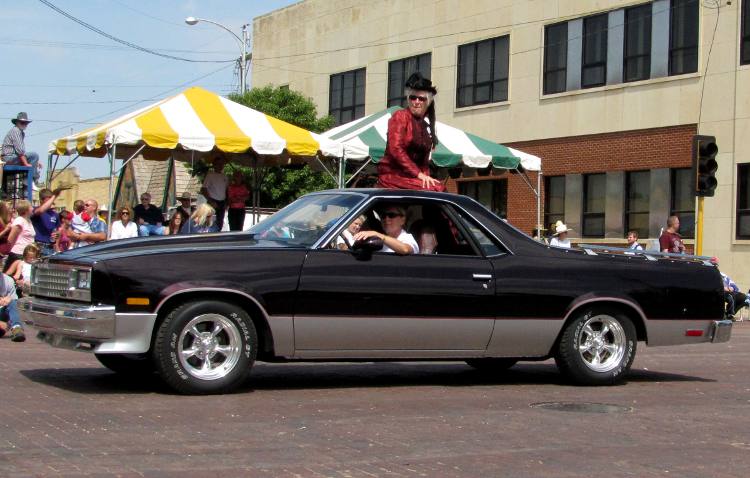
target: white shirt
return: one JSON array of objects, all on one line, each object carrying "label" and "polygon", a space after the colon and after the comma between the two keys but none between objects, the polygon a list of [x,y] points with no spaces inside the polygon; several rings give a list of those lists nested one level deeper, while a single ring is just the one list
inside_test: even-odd
[{"label": "white shirt", "polygon": [[336,238],[336,244],[337,248],[341,248],[338,246],[344,245],[348,248],[355,242],[352,234],[348,229],[344,229],[340,235]]},{"label": "white shirt", "polygon": [[571,244],[570,239],[567,239],[561,240],[557,237],[553,237],[550,242],[550,246],[552,246],[562,248],[571,248]]},{"label": "white shirt", "polygon": [[209,171],[206,176],[203,185],[206,189],[210,198],[219,201],[224,201],[226,198],[226,193],[229,182],[229,178],[225,174],[214,171]]},{"label": "white shirt", "polygon": [[[407,244],[411,246],[414,254],[419,254],[419,247],[413,235],[409,233],[402,229],[399,235],[396,239],[401,242]],[[394,253],[395,251],[385,244],[384,245],[380,252]]]},{"label": "white shirt", "polygon": [[128,222],[127,226],[123,225],[121,220],[119,220],[112,223],[111,230],[111,235],[110,239],[120,239],[138,237],[138,229],[135,223],[131,221]]},{"label": "white shirt", "polygon": [[634,250],[643,250],[642,246],[637,242],[635,242],[627,248]]}]

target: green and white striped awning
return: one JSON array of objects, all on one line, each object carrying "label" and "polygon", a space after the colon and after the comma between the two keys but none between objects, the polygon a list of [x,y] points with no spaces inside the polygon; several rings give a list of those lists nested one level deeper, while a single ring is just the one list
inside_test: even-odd
[{"label": "green and white striped awning", "polygon": [[[437,130],[439,141],[438,147],[432,153],[431,159],[434,164],[441,167],[467,166],[474,168],[485,168],[490,165],[496,168],[515,169],[520,165],[526,170],[539,171],[541,162],[538,157],[527,154],[463,131],[437,121]],[[397,111],[401,107],[393,107],[337,127],[323,134],[324,137],[343,143],[346,160],[359,160],[370,159],[375,163],[379,162],[385,152],[388,122],[393,112]]]}]

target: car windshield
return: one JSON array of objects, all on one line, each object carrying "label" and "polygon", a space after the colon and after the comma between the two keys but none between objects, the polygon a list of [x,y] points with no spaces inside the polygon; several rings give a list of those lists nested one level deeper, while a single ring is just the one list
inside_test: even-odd
[{"label": "car windshield", "polygon": [[273,215],[252,227],[249,232],[253,233],[256,239],[275,241],[297,246],[311,246],[321,237],[341,218],[352,208],[365,198],[359,194],[315,194],[302,197]]}]

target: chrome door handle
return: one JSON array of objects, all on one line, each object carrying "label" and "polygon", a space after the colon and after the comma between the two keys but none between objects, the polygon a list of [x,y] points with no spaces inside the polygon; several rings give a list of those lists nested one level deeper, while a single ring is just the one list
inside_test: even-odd
[{"label": "chrome door handle", "polygon": [[492,280],[492,275],[490,274],[482,274],[474,273],[473,276],[473,280],[478,281],[485,281]]}]

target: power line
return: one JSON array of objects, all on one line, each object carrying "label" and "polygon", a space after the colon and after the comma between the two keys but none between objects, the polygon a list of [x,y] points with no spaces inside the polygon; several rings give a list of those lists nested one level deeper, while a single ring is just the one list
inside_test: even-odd
[{"label": "power line", "polygon": [[[64,48],[90,50],[119,51],[126,51],[131,48],[114,45],[110,45],[89,43],[65,42],[24,39],[2,38],[0,44],[18,46],[16,47],[49,48]],[[233,51],[223,50],[202,51],[198,50],[172,49],[153,49],[154,51],[176,53],[226,54],[233,54]]]},{"label": "power line", "polygon": [[161,57],[175,60],[196,63],[233,63],[237,60],[196,60],[163,53],[144,47],[138,45],[111,35],[76,17],[59,8],[47,0],[38,0],[43,4],[69,19],[90,30],[111,40],[139,51]]}]

